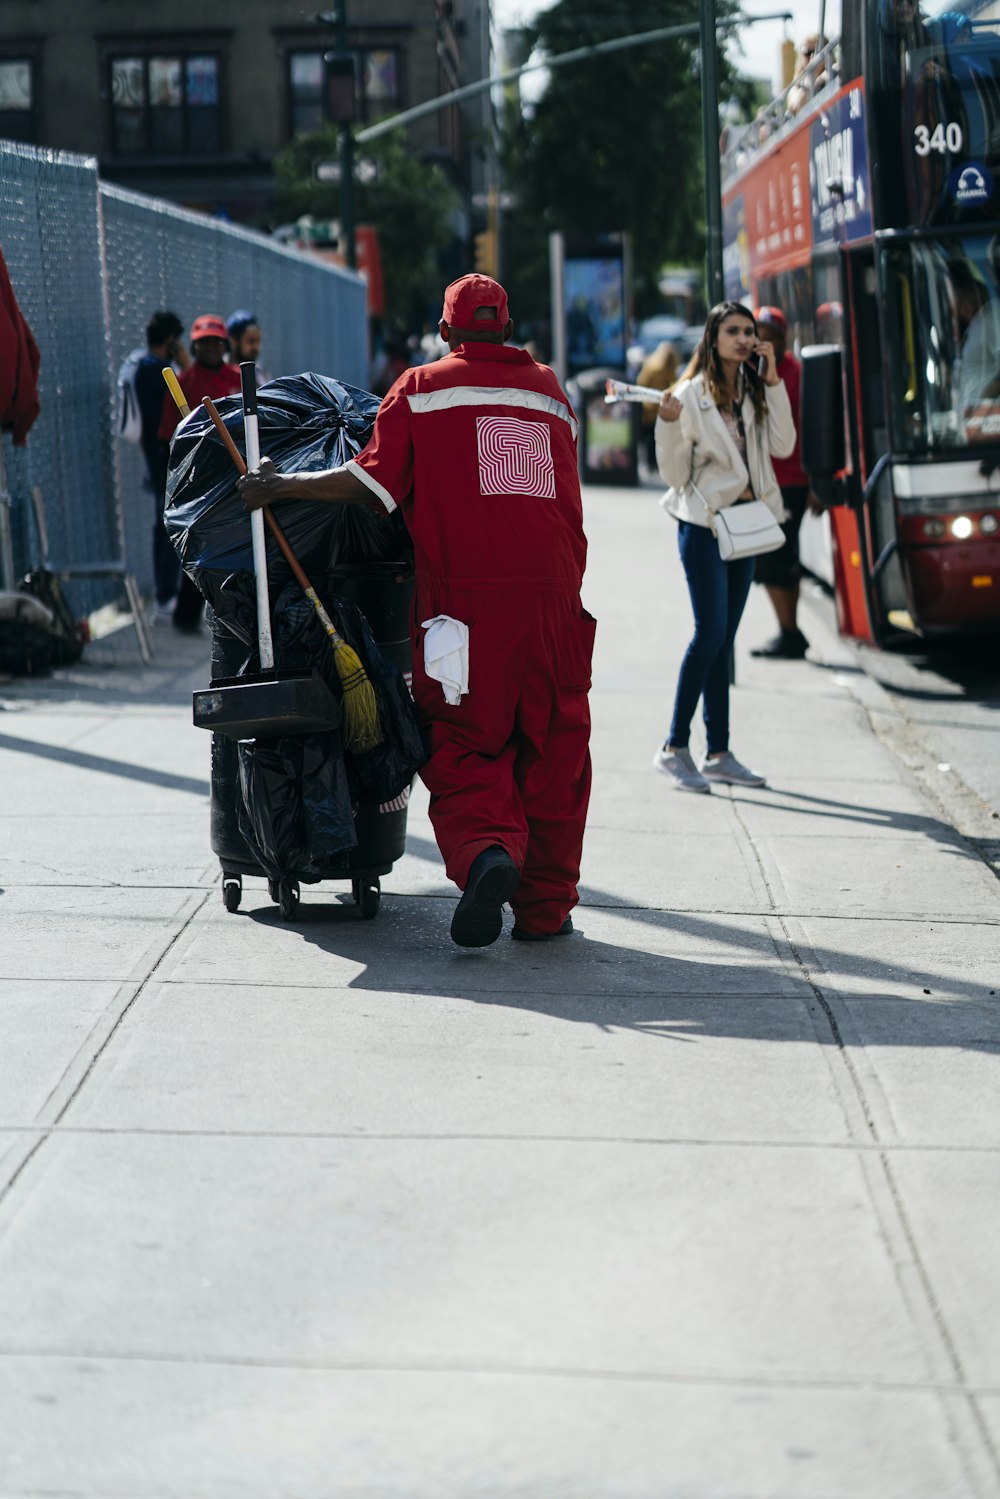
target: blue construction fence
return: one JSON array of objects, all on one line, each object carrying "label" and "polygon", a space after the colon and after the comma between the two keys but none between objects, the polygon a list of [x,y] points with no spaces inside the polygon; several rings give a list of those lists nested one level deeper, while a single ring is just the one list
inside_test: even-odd
[{"label": "blue construction fence", "polygon": [[[23,449],[3,438],[8,487],[12,498],[12,542],[17,575],[39,561],[39,540],[33,520],[31,492],[37,485],[43,497],[51,558],[65,567],[124,557],[144,593],[152,592],[151,534],[155,500],[147,485],[141,449],[116,439],[117,370],[131,350],[143,344],[146,324],[157,307],[174,309],[187,328],[197,314],[252,309],[265,335],[261,362],[271,376],[316,370],[364,387],[369,382],[365,284],[357,274],[278,245],[264,235],[100,182],[94,159],[0,142],[0,242],[17,299],[40,348],[40,414]],[[75,585],[74,602],[81,612],[106,600],[108,589],[89,583]]]}]

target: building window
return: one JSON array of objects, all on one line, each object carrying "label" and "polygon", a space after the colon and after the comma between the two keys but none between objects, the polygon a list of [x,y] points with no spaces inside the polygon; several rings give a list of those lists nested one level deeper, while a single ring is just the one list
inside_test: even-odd
[{"label": "building window", "polygon": [[365,120],[371,122],[398,111],[400,107],[399,68],[398,51],[393,48],[367,50],[362,54],[363,72],[363,96]]},{"label": "building window", "polygon": [[112,148],[116,156],[153,155],[196,155],[217,153],[221,150],[220,59],[214,54],[120,56],[111,58]]},{"label": "building window", "polygon": [[32,144],[36,138],[35,105],[35,85],[32,60],[24,58],[0,58],[0,137]]},{"label": "building window", "polygon": [[[330,117],[324,51],[303,51],[288,53],[289,73],[290,124],[292,135],[316,130]],[[356,51],[358,89],[358,118],[366,124],[399,111],[401,104],[399,49],[395,48],[370,48]]]},{"label": "building window", "polygon": [[324,118],[324,67],[323,54],[319,52],[296,52],[290,56],[290,78],[291,124],[293,134],[314,131],[320,127]]}]

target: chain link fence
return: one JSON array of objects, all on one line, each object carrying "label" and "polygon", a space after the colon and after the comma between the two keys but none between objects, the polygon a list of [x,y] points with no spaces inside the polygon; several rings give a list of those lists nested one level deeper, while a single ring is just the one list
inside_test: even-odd
[{"label": "chain link fence", "polygon": [[[144,344],[146,323],[157,308],[171,308],[188,328],[198,314],[252,310],[263,331],[262,365],[270,377],[313,369],[361,386],[368,384],[365,288],[358,276],[277,245],[265,237],[98,181],[95,160],[0,142],[0,242],[18,301],[41,350],[40,415],[23,450],[3,439],[12,509],[12,541],[17,575],[39,560],[39,545],[32,518],[31,491],[36,484],[43,494],[52,559],[67,566],[124,556],[144,593],[152,591],[152,528],[155,500],[147,484],[141,448],[117,441],[117,369],[132,349]],[[80,612],[108,599],[99,583],[80,584],[72,597]]]},{"label": "chain link fence", "polygon": [[102,276],[100,209],[95,161],[59,152],[41,152],[0,141],[0,240],[17,299],[39,347],[41,412],[23,449],[4,439],[7,480],[12,501],[11,528],[16,577],[39,557],[38,539],[32,522],[31,491],[37,484],[44,500],[52,558],[68,564],[110,558],[120,554],[120,538],[111,434],[113,396]]}]

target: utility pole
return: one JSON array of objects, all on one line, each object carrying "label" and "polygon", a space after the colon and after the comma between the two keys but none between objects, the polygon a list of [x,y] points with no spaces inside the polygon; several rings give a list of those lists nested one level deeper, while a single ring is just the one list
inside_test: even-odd
[{"label": "utility pole", "polygon": [[701,99],[704,170],[706,250],[706,289],[709,306],[714,306],[723,300],[724,294],[720,151],[716,0],[700,0]]},{"label": "utility pole", "polygon": [[354,189],[354,140],[352,128],[357,116],[356,64],[349,46],[347,0],[339,0],[336,9],[316,12],[315,20],[334,29],[335,52],[324,54],[328,114],[331,121],[339,126],[340,198],[340,229],[346,264],[354,270],[357,266]]}]

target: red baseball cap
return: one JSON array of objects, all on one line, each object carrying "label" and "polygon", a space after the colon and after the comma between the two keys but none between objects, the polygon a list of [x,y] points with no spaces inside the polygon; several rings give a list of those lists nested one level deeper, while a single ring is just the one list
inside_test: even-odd
[{"label": "red baseball cap", "polygon": [[766,323],[787,333],[787,319],[779,308],[772,306],[762,306],[755,309],[754,318],[757,323]]},{"label": "red baseball cap", "polygon": [[460,330],[491,328],[502,330],[509,319],[507,294],[502,286],[491,277],[471,272],[453,282],[446,288],[441,320]]},{"label": "red baseball cap", "polygon": [[212,315],[203,315],[196,318],[191,328],[189,341],[193,342],[205,338],[219,338],[228,344],[229,336],[225,323],[220,316]]}]

